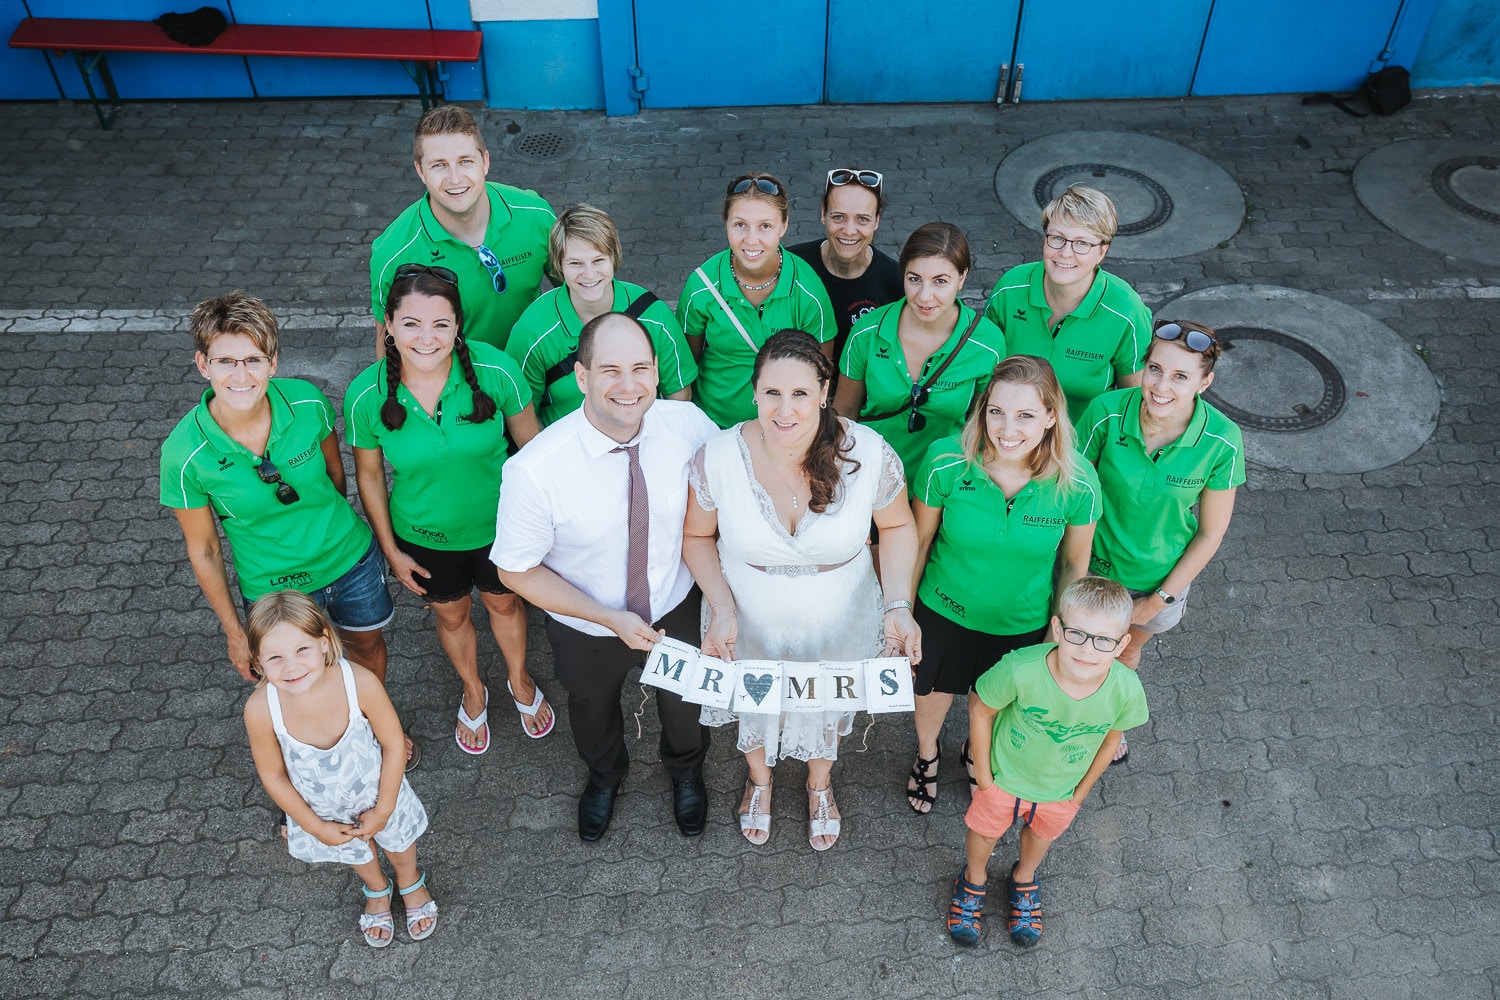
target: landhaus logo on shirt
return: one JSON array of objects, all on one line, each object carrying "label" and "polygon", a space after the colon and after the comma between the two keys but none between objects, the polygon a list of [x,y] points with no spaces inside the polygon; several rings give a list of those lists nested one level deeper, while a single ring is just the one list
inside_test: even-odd
[{"label": "landhaus logo on shirt", "polygon": [[1175,488],[1194,489],[1200,489],[1206,484],[1206,477],[1185,477],[1170,475],[1165,476],[1165,482],[1167,486]]},{"label": "landhaus logo on shirt", "polygon": [[1065,525],[1065,519],[1057,516],[1049,516],[1029,513],[1023,515],[1023,524],[1030,526],[1047,527],[1059,527]]},{"label": "landhaus logo on shirt", "polygon": [[283,588],[302,589],[309,585],[312,578],[310,572],[300,571],[283,575],[269,580],[271,588]]},{"label": "landhaus logo on shirt", "polygon": [[1065,356],[1071,359],[1086,361],[1097,361],[1105,359],[1102,353],[1088,351],[1074,347],[1068,347],[1065,351]]},{"label": "landhaus logo on shirt", "polygon": [[436,531],[418,526],[412,526],[412,531],[429,541],[444,542],[448,540],[445,532],[440,531]]}]

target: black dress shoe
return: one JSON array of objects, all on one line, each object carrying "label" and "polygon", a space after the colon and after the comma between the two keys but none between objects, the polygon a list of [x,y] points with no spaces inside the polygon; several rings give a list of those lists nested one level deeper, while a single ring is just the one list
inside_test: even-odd
[{"label": "black dress shoe", "polygon": [[701,776],[692,779],[674,781],[673,791],[674,801],[674,815],[680,831],[687,836],[698,836],[705,830],[708,809],[706,788]]},{"label": "black dress shoe", "polygon": [[582,841],[591,842],[599,840],[607,830],[612,818],[617,792],[616,788],[602,788],[589,784],[583,791],[578,807],[578,832]]}]

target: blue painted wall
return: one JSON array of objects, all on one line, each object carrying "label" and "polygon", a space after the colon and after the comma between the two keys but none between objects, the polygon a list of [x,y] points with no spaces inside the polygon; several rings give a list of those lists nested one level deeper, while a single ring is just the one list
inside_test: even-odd
[{"label": "blue painted wall", "polygon": [[1412,69],[1414,87],[1442,87],[1500,83],[1500,0],[1440,0]]},{"label": "blue painted wall", "polygon": [[484,64],[487,77],[487,102],[490,107],[556,109],[600,109],[605,103],[598,20],[575,20],[487,22],[480,25],[484,33]]}]

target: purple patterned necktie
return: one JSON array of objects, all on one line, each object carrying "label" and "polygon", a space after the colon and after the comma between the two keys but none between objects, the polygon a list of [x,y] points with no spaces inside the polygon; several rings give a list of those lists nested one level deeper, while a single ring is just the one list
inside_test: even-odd
[{"label": "purple patterned necktie", "polygon": [[653,623],[648,572],[649,532],[649,506],[645,479],[638,457],[639,444],[619,446],[612,451],[626,453],[629,462],[627,575],[625,596],[626,610],[636,614],[648,625]]}]

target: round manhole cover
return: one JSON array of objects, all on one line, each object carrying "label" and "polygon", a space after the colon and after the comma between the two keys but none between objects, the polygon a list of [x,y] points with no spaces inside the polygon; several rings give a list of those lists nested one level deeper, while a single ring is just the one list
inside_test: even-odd
[{"label": "round manhole cover", "polygon": [[1083,184],[1103,191],[1114,202],[1119,222],[1116,236],[1133,236],[1152,231],[1168,221],[1173,211],[1172,197],[1163,186],[1144,173],[1116,165],[1101,163],[1083,163],[1058,167],[1043,175],[1035,185],[1034,194],[1038,209],[1042,208],[1073,184]]},{"label": "round manhole cover", "polygon": [[1500,206],[1500,156],[1472,156],[1452,159],[1444,162],[1434,169],[1432,176],[1433,188],[1444,202],[1458,211],[1491,224],[1500,224],[1500,211],[1491,210]]},{"label": "round manhole cover", "polygon": [[511,148],[514,153],[524,158],[532,160],[550,160],[562,158],[573,151],[574,141],[570,136],[561,131],[549,129],[536,131],[523,131],[511,142]]},{"label": "round manhole cover", "polygon": [[1500,225],[1500,144],[1493,140],[1409,139],[1389,143],[1366,154],[1354,169],[1353,182],[1357,198],[1381,223],[1402,237],[1438,253],[1500,267],[1500,243],[1496,227]]},{"label": "round manhole cover", "polygon": [[994,189],[1001,203],[1023,224],[1040,233],[1041,207],[1071,184],[1083,184],[1103,190],[1115,204],[1120,225],[1110,253],[1115,257],[1134,259],[1162,259],[1186,256],[1216,247],[1236,235],[1245,214],[1245,199],[1234,179],[1214,162],[1179,144],[1136,133],[1079,131],[1053,134],[1028,142],[1010,152],[995,170]]},{"label": "round manhole cover", "polygon": [[1305,291],[1275,286],[1250,284],[1213,287],[1184,295],[1156,311],[1159,317],[1202,322],[1216,329],[1227,343],[1206,396],[1242,427],[1247,459],[1257,465],[1303,473],[1360,473],[1397,463],[1424,445],[1436,429],[1440,398],[1436,381],[1408,342],[1388,327],[1349,305]]},{"label": "round manhole cover", "polygon": [[1230,326],[1216,329],[1224,351],[1217,369],[1218,377],[1204,395],[1243,429],[1283,432],[1307,431],[1333,420],[1344,408],[1347,391],[1342,376],[1330,359],[1306,342],[1276,331],[1255,327]]}]

